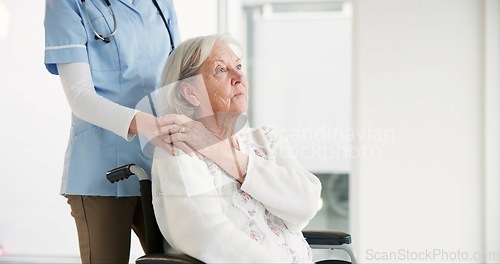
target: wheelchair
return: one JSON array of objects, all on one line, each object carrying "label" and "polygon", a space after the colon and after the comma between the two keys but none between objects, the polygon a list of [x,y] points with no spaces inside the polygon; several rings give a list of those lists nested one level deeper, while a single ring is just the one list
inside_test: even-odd
[{"label": "wheelchair", "polygon": [[[131,175],[136,175],[140,183],[140,188],[145,224],[146,244],[145,255],[140,257],[136,260],[136,264],[176,264],[199,263],[204,263],[196,259],[185,254],[164,252],[164,248],[163,243],[166,243],[156,221],[153,209],[151,187],[151,181],[148,174],[140,167],[134,164],[129,164],[114,169],[107,172],[106,177],[112,183],[128,179]],[[333,250],[338,249],[345,251],[349,255],[350,261],[342,260],[323,260],[316,263],[330,263],[345,264],[356,263],[356,259],[353,251],[350,246],[351,242],[351,238],[350,234],[338,231],[303,231],[304,236],[312,249],[329,249]]]}]

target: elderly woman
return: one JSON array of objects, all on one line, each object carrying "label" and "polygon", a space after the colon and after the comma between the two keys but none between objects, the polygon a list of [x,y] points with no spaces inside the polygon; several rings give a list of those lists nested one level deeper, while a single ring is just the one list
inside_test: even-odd
[{"label": "elderly woman", "polygon": [[319,180],[300,165],[294,156],[290,146],[273,128],[250,128],[240,124],[245,122],[242,114],[248,110],[248,84],[243,74],[241,58],[231,48],[234,43],[227,35],[212,35],[191,39],[184,42],[172,53],[165,67],[163,79],[165,86],[160,93],[161,114],[165,115],[164,122],[170,123],[165,141],[173,145],[171,151],[157,148],[154,158],[152,174],[153,190],[153,203],[158,224],[166,240],[177,250],[208,263],[312,263],[312,252],[301,231],[318,211],[321,186]]}]

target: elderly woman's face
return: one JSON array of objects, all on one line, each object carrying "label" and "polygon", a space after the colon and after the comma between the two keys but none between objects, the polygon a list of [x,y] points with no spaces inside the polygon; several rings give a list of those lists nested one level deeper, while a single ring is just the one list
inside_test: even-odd
[{"label": "elderly woman's face", "polygon": [[248,84],[246,79],[243,74],[242,69],[241,60],[227,44],[217,42],[214,46],[212,52],[200,68],[200,72],[203,77],[213,112],[236,112],[241,113],[247,111],[248,105]]}]

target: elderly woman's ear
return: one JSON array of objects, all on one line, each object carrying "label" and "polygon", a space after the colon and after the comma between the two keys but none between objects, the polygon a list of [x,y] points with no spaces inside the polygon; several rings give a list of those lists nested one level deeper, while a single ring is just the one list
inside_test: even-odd
[{"label": "elderly woman's ear", "polygon": [[191,104],[196,107],[200,105],[200,99],[194,86],[195,85],[189,84],[191,83],[183,82],[185,83],[181,84],[181,93],[186,100]]}]

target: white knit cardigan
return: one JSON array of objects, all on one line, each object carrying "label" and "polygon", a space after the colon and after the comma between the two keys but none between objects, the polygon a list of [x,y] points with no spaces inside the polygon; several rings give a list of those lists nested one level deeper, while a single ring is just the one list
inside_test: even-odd
[{"label": "white knit cardigan", "polygon": [[249,156],[247,175],[242,185],[209,159],[202,160],[183,154],[172,156],[157,147],[152,170],[153,204],[157,221],[163,235],[173,248],[207,263],[312,263],[312,251],[300,232],[316,213],[319,208],[321,185],[317,177],[307,171],[298,163],[288,142],[281,138],[277,130],[265,128],[259,129],[246,128],[237,134],[240,150]]}]

